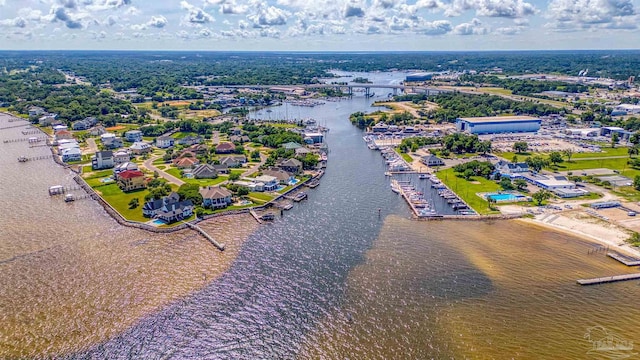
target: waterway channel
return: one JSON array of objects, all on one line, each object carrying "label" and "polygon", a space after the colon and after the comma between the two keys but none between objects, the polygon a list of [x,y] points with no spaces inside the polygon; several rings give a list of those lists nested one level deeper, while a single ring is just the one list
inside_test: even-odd
[{"label": "waterway channel", "polygon": [[[640,294],[637,281],[582,288],[574,283],[577,278],[633,272],[603,255],[586,255],[595,245],[580,239],[513,221],[466,222],[460,221],[412,221],[404,200],[391,191],[379,153],[368,149],[362,140],[362,132],[348,122],[349,113],[369,110],[372,99],[356,98],[298,110],[287,104],[271,110],[270,117],[311,117],[331,129],[326,136],[330,150],[328,167],[319,187],[308,192],[310,197],[271,224],[257,227],[244,220],[236,229],[219,229],[219,236],[228,244],[237,244],[221,255],[189,233],[158,236],[117,227],[97,205],[89,201],[69,205],[46,198],[46,187],[52,181],[64,181],[68,174],[48,162],[19,169],[15,159],[18,147],[0,144],[2,166],[0,194],[9,203],[1,213],[4,226],[0,235],[0,317],[12,327],[0,329],[1,353],[70,358],[265,359],[374,359],[477,358],[554,359],[595,358],[591,341],[606,336],[601,329],[633,341],[640,314],[634,301]],[[395,81],[403,74],[368,74],[369,79]],[[47,333],[41,329],[53,332],[44,345],[38,342]],[[125,325],[109,325],[110,316]],[[59,330],[74,325],[73,334]],[[98,326],[82,321],[97,318]],[[80,338],[81,348],[72,344]],[[144,307],[133,313],[131,307]]]}]

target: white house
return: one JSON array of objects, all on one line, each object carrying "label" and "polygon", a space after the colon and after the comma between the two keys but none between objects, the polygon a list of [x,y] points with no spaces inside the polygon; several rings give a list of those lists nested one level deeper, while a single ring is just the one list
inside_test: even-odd
[{"label": "white house", "polygon": [[150,144],[143,142],[135,142],[130,148],[131,152],[136,155],[144,154],[147,153],[151,152],[152,148]]},{"label": "white house", "polygon": [[175,139],[171,137],[167,136],[161,136],[157,138],[156,139],[156,146],[159,148],[168,148],[174,146]]},{"label": "white house", "polygon": [[275,191],[278,187],[279,183],[277,178],[273,176],[266,175],[262,175],[255,178],[255,182],[260,182],[264,184],[264,191]]},{"label": "white house", "polygon": [[118,151],[113,154],[114,164],[121,164],[129,161],[130,159],[130,155],[127,151],[121,150],[119,151]]},{"label": "white house", "polygon": [[225,188],[219,187],[208,186],[199,190],[199,191],[203,198],[203,207],[210,207],[214,209],[220,208],[224,208],[232,203],[232,193]]},{"label": "white house", "polygon": [[118,148],[123,146],[122,139],[116,136],[115,134],[111,133],[105,133],[101,135],[100,136],[101,140],[103,144],[106,148],[113,149]]},{"label": "white house", "polygon": [[142,132],[139,130],[132,130],[125,132],[125,139],[130,142],[141,142],[142,140]]},{"label": "white house", "polygon": [[98,151],[92,158],[92,167],[94,170],[111,168],[115,165],[114,161],[113,152],[111,151]]},{"label": "white house", "polygon": [[73,161],[77,161],[81,160],[82,155],[80,149],[76,147],[66,149],[62,150],[61,155],[62,161],[65,162]]}]

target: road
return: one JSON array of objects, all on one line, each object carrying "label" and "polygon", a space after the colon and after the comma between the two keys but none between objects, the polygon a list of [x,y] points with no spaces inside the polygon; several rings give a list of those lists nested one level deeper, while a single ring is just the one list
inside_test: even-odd
[{"label": "road", "polygon": [[245,177],[249,176],[254,173],[258,171],[259,171],[260,166],[264,164],[267,159],[267,156],[262,153],[260,153],[260,163],[257,164],[248,169],[244,172],[242,173],[241,177]]},{"label": "road", "polygon": [[94,138],[88,138],[87,137],[86,142],[89,148],[88,151],[88,153],[95,153],[98,151],[98,147],[96,143]]},{"label": "road", "polygon": [[159,155],[156,155],[144,161],[143,166],[150,171],[158,173],[160,177],[164,178],[169,182],[175,184],[179,186],[186,183],[180,179],[165,172],[159,169],[153,165],[153,161],[163,157]]}]

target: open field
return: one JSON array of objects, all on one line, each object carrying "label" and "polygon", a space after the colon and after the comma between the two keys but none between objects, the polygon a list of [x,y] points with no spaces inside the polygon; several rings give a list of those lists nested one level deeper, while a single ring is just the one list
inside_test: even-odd
[{"label": "open field", "polygon": [[[126,193],[121,190],[115,183],[99,186],[93,187],[103,198],[106,201],[127,219],[135,221],[144,222],[150,220],[143,216],[141,207],[144,205],[144,198],[148,193],[148,189],[143,189]],[[139,198],[139,206],[134,209],[129,209],[129,202],[135,198]]]},{"label": "open field", "polygon": [[473,177],[471,182],[457,176],[456,175],[452,168],[437,171],[436,176],[470,206],[480,214],[495,214],[500,212],[496,211],[490,210],[487,201],[476,194],[477,193],[498,191],[502,189],[498,184],[493,181],[480,177]]},{"label": "open field", "polygon": [[217,110],[213,109],[209,109],[205,110],[188,110],[183,112],[182,114],[185,118],[189,119],[193,118],[195,119],[199,119],[215,117],[221,115],[221,112]]}]

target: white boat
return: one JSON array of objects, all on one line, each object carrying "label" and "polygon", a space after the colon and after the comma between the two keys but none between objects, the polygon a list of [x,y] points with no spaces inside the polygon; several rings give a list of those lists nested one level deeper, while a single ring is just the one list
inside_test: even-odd
[{"label": "white boat", "polygon": [[75,201],[75,198],[73,194],[66,194],[64,200],[66,202],[70,202]]},{"label": "white boat", "polygon": [[425,173],[421,173],[419,176],[419,179],[428,179],[429,177],[429,175]]}]

